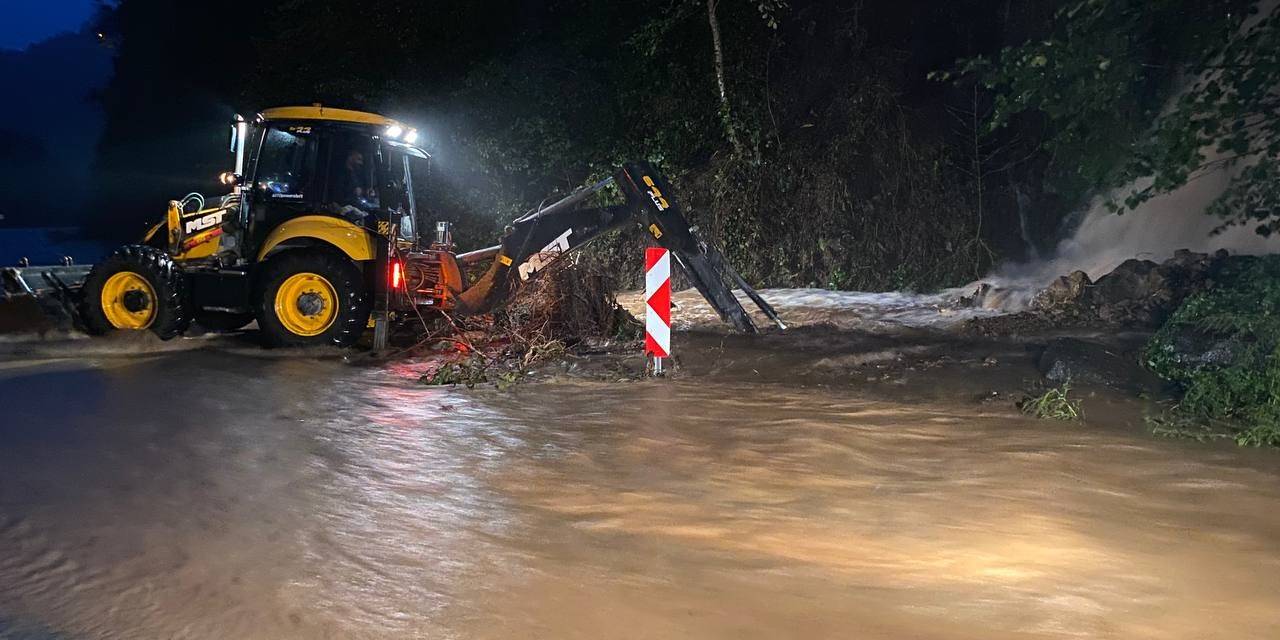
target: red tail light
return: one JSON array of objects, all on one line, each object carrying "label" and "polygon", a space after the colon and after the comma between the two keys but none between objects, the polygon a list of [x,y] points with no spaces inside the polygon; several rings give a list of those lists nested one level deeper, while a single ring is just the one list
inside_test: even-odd
[{"label": "red tail light", "polygon": [[398,260],[393,260],[390,275],[390,287],[394,290],[398,290],[401,288],[403,281],[403,264]]}]

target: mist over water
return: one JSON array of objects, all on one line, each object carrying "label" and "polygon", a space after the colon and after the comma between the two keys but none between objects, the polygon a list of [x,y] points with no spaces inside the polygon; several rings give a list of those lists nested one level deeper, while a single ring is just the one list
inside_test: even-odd
[{"label": "mist over water", "polygon": [[[1130,258],[1163,262],[1181,248],[1207,254],[1223,249],[1237,255],[1262,255],[1280,251],[1280,238],[1265,238],[1255,233],[1255,224],[1236,225],[1214,234],[1223,221],[1220,217],[1206,215],[1206,209],[1221,195],[1246,164],[1238,163],[1230,166],[1214,165],[1212,169],[1198,172],[1181,188],[1155,198],[1122,215],[1112,213],[1105,205],[1107,198],[1097,196],[1083,214],[1081,224],[1047,256],[1026,262],[1001,265],[981,281],[995,286],[996,293],[986,298],[983,307],[1014,312],[1027,307],[1035,293],[1060,276],[1079,270],[1096,280]],[[1238,35],[1243,35],[1280,6],[1280,0],[1262,0],[1256,4],[1257,11],[1242,23]],[[1151,178],[1142,178],[1108,194],[1116,201],[1151,184]],[[1224,158],[1212,145],[1201,149],[1206,163],[1214,163]],[[1165,105],[1167,110],[1176,96]]]},{"label": "mist over water", "polygon": [[[1223,248],[1233,254],[1258,255],[1280,251],[1280,241],[1255,234],[1254,225],[1236,225],[1214,235],[1213,230],[1222,224],[1223,219],[1206,214],[1207,207],[1224,192],[1236,170],[1216,169],[1201,174],[1177,190],[1157,197],[1124,214],[1113,214],[1105,205],[1106,199],[1097,196],[1083,215],[1080,225],[1047,256],[1040,260],[1002,265],[982,281],[994,286],[999,293],[990,297],[984,305],[1005,310],[1017,310],[1026,307],[1035,293],[1059,276],[1079,270],[1086,272],[1093,281],[1108,273],[1124,261],[1133,258],[1160,262],[1169,258],[1180,248],[1206,254]],[[1141,180],[1110,194],[1117,198],[1146,185]]]}]

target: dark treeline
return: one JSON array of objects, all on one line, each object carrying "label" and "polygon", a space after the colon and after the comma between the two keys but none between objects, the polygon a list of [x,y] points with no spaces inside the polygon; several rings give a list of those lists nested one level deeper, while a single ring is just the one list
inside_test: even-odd
[{"label": "dark treeline", "polygon": [[[421,126],[435,158],[424,218],[456,221],[464,249],[495,241],[502,223],[549,196],[570,190],[630,157],[644,157],[659,163],[674,180],[692,217],[751,278],[765,284],[875,289],[948,285],[979,275],[996,259],[1017,258],[1052,242],[1070,202],[1045,187],[1046,158],[1034,153],[1034,122],[986,133],[992,98],[971,84],[932,81],[928,73],[1023,42],[1047,28],[1057,3],[901,0],[728,0],[500,2],[496,1],[234,0],[219,3],[124,0],[103,15],[101,29],[116,51],[115,75],[102,97],[107,120],[95,163],[99,199],[92,223],[100,231],[132,235],[188,190],[218,193],[214,177],[228,167],[224,126],[232,115],[284,104],[322,104],[378,111]],[[644,241],[635,234],[602,242],[594,257],[611,259]]]},{"label": "dark treeline", "polygon": [[101,113],[92,95],[93,88],[103,86],[110,74],[110,51],[103,50],[92,32],[62,34],[34,44],[22,51],[0,50],[0,85],[7,88],[6,99],[0,101],[0,226],[58,226],[78,217],[89,206],[90,188],[91,147],[98,137],[102,123]]}]

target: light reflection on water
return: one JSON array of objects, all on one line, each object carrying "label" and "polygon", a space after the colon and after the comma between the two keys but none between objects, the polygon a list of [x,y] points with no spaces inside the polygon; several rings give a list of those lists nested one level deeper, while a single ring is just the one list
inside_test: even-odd
[{"label": "light reflection on water", "polygon": [[1270,453],[1165,441],[1116,426],[1035,423],[1007,411],[954,402],[879,402],[848,391],[708,379],[609,385],[566,383],[469,392],[418,386],[413,363],[374,369],[306,359],[268,359],[202,352],[93,369],[11,372],[0,385],[0,628],[41,629],[71,637],[471,637],[1253,638],[1277,637],[1280,605],[1280,465]]},{"label": "light reflection on water", "polygon": [[[968,319],[993,316],[1021,308],[972,306],[961,299],[974,294],[975,285],[929,294],[898,292],[872,292],[840,291],[814,288],[766,289],[759,292],[763,298],[776,308],[787,326],[826,325],[847,329],[880,332],[891,332],[906,328],[950,328]],[[698,329],[718,331],[726,330],[716,314],[695,289],[687,289],[673,293],[672,323],[677,330]],[[618,302],[635,316],[643,319],[644,301],[642,292],[629,292],[618,295]],[[773,323],[740,291],[734,293],[759,327],[772,327]]]}]

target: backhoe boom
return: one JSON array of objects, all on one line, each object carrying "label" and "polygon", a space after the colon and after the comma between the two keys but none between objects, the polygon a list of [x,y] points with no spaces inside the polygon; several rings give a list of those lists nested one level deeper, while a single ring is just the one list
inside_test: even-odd
[{"label": "backhoe boom", "polygon": [[[756,332],[756,327],[726,282],[731,282],[743,291],[779,327],[785,328],[774,310],[728,265],[719,252],[698,237],[675,201],[669,183],[647,163],[635,162],[626,164],[612,177],[580,190],[548,206],[533,210],[512,222],[499,246],[458,256],[464,264],[492,256],[493,260],[489,268],[476,282],[456,296],[455,309],[464,314],[486,313],[502,305],[516,289],[554,262],[605,233],[630,223],[640,223],[659,246],[669,249],[692,283],[725,322],[744,332]],[[581,206],[595,194],[610,186],[617,186],[626,200],[624,204],[599,207]]]}]

